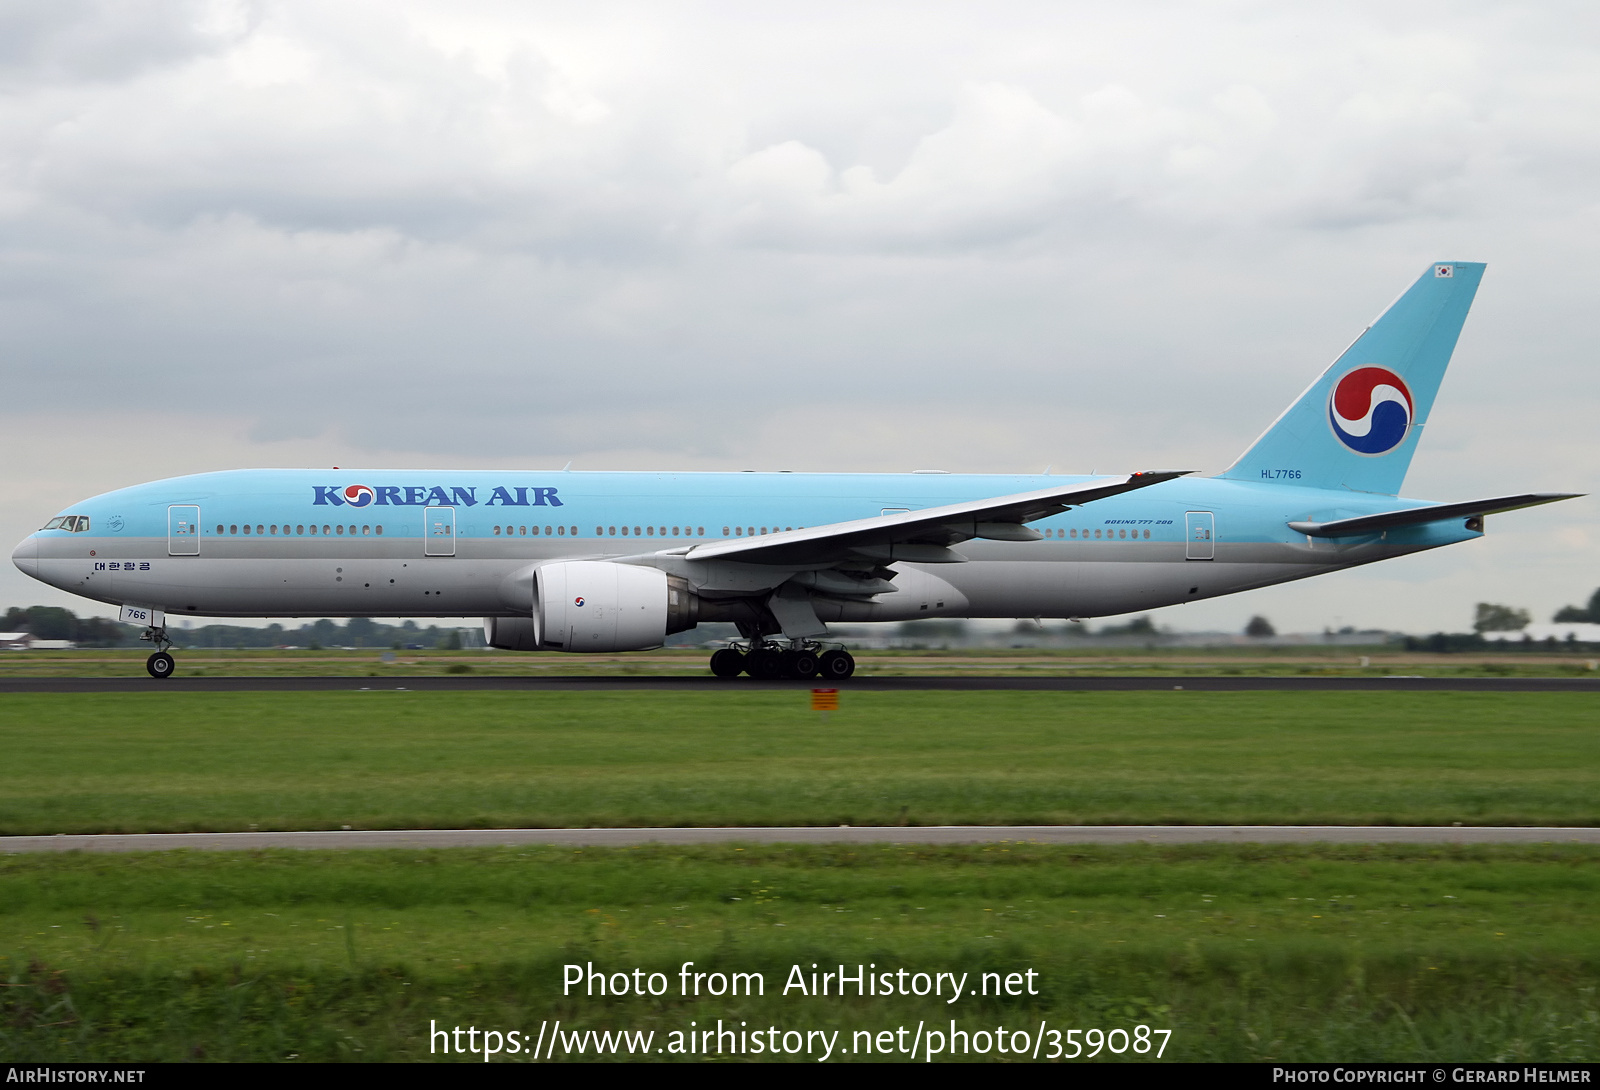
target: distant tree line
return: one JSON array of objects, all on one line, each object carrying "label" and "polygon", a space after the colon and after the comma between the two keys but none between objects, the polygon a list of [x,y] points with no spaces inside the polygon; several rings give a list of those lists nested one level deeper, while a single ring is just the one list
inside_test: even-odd
[{"label": "distant tree line", "polygon": [[291,646],[313,649],[341,647],[390,649],[461,649],[461,631],[458,627],[421,626],[409,619],[397,625],[382,624],[369,618],[357,617],[342,623],[324,618],[292,628],[276,623],[261,627],[215,624],[184,630],[169,629],[169,634],[182,646],[195,649],[216,648],[264,648]]},{"label": "distant tree line", "polygon": [[[289,628],[276,622],[265,627],[223,624],[212,624],[189,629],[169,627],[169,634],[179,648],[266,648],[289,646],[312,648],[341,647],[421,649],[459,649],[462,644],[459,628],[430,625],[424,628],[409,620],[397,625],[381,624],[368,618],[353,618],[343,624],[326,618]],[[35,606],[7,609],[0,631],[26,631],[40,639],[69,640],[86,647],[138,646],[143,629],[102,618],[79,618],[70,610],[59,607]]]},{"label": "distant tree line", "polygon": [[8,632],[25,631],[40,639],[73,641],[81,646],[104,647],[120,646],[126,641],[135,640],[140,630],[103,618],[79,618],[70,610],[58,607],[34,606],[25,608],[12,607],[7,610],[0,629]]},{"label": "distant tree line", "polygon": [[1404,636],[1401,641],[1406,650],[1445,653],[1492,651],[1496,653],[1525,651],[1539,653],[1554,651],[1581,651],[1591,654],[1600,644],[1580,642],[1573,635],[1559,641],[1552,635],[1538,641],[1526,635],[1520,640],[1488,640],[1480,633],[1447,633],[1439,632],[1428,636]]},{"label": "distant tree line", "polygon": [[[1528,610],[1495,603],[1480,602],[1476,604],[1473,631],[1477,633],[1521,631],[1532,621]],[[1584,606],[1568,605],[1557,611],[1552,618],[1553,623],[1589,623],[1600,624],[1600,589],[1596,589]]]},{"label": "distant tree line", "polygon": [[[459,649],[463,643],[459,627],[420,626],[409,619],[397,625],[382,624],[369,618],[353,618],[344,623],[324,618],[290,628],[276,622],[265,627],[213,624],[190,629],[168,628],[179,648],[269,648],[287,646],[323,648]],[[84,647],[138,646],[142,629],[100,617],[80,618],[69,609],[47,606],[7,609],[0,630],[29,632],[40,639],[72,641]],[[1520,631],[1530,623],[1529,611],[1500,604],[1480,602],[1476,606],[1472,633],[1404,638],[1408,650],[1465,651],[1485,648],[1484,633]],[[1150,616],[1138,616],[1121,625],[1107,625],[1096,631],[1085,624],[1067,624],[1058,634],[1076,637],[1099,636],[1154,637],[1160,635]],[[965,621],[951,619],[904,622],[898,629],[901,637],[963,641],[969,633]],[[1597,588],[1585,606],[1565,606],[1553,616],[1556,623],[1600,623],[1600,592]],[[681,634],[668,643],[697,643],[715,635],[732,635],[730,625],[707,626]],[[1247,636],[1270,638],[1276,631],[1267,619],[1256,615],[1245,628]],[[1542,648],[1555,644],[1554,640],[1496,643],[1498,649],[1512,649],[1530,644]],[[1018,635],[1051,633],[1031,621],[1017,623]]]}]

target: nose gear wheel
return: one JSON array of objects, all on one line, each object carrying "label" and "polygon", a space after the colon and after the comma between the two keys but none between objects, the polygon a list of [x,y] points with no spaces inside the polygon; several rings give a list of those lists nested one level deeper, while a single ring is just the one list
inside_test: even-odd
[{"label": "nose gear wheel", "polygon": [[172,676],[176,668],[175,658],[166,650],[172,645],[164,626],[151,626],[140,636],[140,640],[152,642],[158,649],[147,658],[146,669],[152,678],[163,680]]}]

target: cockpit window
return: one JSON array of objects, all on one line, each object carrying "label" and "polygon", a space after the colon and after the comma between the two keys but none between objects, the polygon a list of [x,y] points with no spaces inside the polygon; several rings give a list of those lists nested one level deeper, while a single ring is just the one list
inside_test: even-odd
[{"label": "cockpit window", "polygon": [[59,529],[71,532],[84,532],[88,530],[90,525],[90,520],[88,516],[59,516],[50,520],[43,528],[44,530]]},{"label": "cockpit window", "polygon": [[63,517],[57,517],[50,520],[42,529],[47,530],[57,529],[61,528],[65,520]]}]

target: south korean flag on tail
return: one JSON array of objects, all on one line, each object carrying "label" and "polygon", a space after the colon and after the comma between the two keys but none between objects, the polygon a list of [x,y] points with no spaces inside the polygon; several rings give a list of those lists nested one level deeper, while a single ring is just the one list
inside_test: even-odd
[{"label": "south korean flag on tail", "polygon": [[1437,278],[1452,278],[1454,270],[1452,265],[1436,265],[1434,268],[1434,276]]}]

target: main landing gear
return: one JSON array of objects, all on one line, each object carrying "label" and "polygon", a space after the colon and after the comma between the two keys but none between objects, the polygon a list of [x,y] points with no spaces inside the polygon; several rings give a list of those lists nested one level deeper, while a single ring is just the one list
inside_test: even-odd
[{"label": "main landing gear", "polygon": [[850,677],[855,669],[855,660],[847,651],[838,647],[827,649],[814,641],[797,640],[789,641],[787,646],[775,642],[739,640],[713,653],[710,660],[710,669],[717,677],[732,678],[744,672],[753,678],[764,680],[780,679],[841,681]]},{"label": "main landing gear", "polygon": [[171,645],[164,626],[153,626],[146,629],[139,639],[154,643],[158,650],[151,654],[146,661],[147,672],[155,679],[164,679],[171,677],[176,667],[175,659],[167,650]]}]

